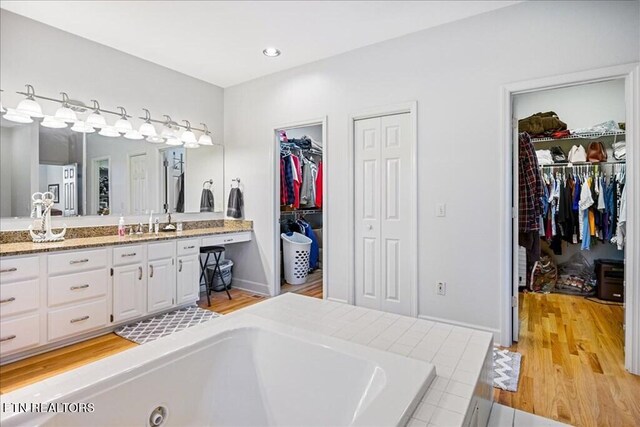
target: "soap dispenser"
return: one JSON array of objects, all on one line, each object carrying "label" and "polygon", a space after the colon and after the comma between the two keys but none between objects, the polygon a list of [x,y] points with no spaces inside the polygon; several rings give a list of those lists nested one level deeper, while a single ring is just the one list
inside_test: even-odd
[{"label": "soap dispenser", "polygon": [[154,228],[153,219],[153,210],[151,210],[150,213],[148,225],[148,231],[149,233],[153,233]]},{"label": "soap dispenser", "polygon": [[121,216],[118,223],[118,236],[120,237],[124,237],[125,235],[125,222],[123,217],[121,214]]}]

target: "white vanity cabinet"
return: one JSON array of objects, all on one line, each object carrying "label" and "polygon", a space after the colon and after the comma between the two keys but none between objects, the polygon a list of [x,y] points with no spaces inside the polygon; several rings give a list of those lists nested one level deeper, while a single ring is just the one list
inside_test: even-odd
[{"label": "white vanity cabinet", "polygon": [[177,244],[177,251],[178,255],[177,260],[177,299],[176,304],[180,305],[185,303],[194,302],[199,299],[199,290],[200,286],[199,281],[200,272],[199,257],[199,243],[198,239],[186,239],[184,240],[179,240]]},{"label": "white vanity cabinet", "polygon": [[108,253],[105,248],[95,250],[73,251],[51,254],[47,255],[47,340],[51,342],[100,328],[106,326],[109,320],[107,310]]},{"label": "white vanity cabinet", "polygon": [[39,255],[22,257],[0,258],[0,355],[10,354],[31,348],[40,344],[41,338],[41,322],[39,310],[40,290],[39,278],[40,272]]},{"label": "white vanity cabinet", "polygon": [[146,300],[147,293],[146,266],[144,262],[144,245],[137,245],[135,246],[118,246],[113,249],[113,265],[111,273],[113,294],[112,321],[117,322],[129,319],[140,317],[146,314],[147,298]]},{"label": "white vanity cabinet", "polygon": [[50,252],[43,251],[35,254],[0,257],[0,363],[6,363],[108,332],[122,325],[135,322],[175,308],[184,307],[198,302],[200,287],[200,245],[227,244],[252,240],[250,231],[224,234],[174,238],[160,241],[143,241],[83,249],[73,249]]},{"label": "white vanity cabinet", "polygon": [[176,280],[175,263],[176,243],[172,241],[159,243],[150,243],[148,246],[148,259],[147,298],[147,313],[154,313],[171,307],[175,304],[176,296]]}]

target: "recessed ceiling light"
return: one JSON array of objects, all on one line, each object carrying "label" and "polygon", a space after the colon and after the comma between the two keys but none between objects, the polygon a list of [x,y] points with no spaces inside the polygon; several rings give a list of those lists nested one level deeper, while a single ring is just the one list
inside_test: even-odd
[{"label": "recessed ceiling light", "polygon": [[280,55],[281,53],[281,51],[276,48],[272,47],[268,47],[263,50],[263,54],[268,57],[276,57]]}]

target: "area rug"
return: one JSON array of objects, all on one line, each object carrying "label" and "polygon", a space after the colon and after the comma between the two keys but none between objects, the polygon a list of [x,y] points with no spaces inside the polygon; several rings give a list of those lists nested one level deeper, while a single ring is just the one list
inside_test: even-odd
[{"label": "area rug", "polygon": [[494,387],[504,390],[513,392],[517,391],[520,370],[521,358],[521,354],[516,352],[512,352],[506,349],[501,349],[497,347],[493,347],[494,377],[493,381]]},{"label": "area rug", "polygon": [[156,316],[155,317],[118,328],[114,332],[118,335],[137,344],[144,344],[185,329],[192,326],[208,321],[221,316],[219,313],[214,312],[193,306]]}]

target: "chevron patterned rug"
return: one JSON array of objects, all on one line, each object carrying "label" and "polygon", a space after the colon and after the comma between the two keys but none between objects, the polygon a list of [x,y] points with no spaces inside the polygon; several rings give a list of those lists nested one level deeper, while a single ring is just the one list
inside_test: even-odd
[{"label": "chevron patterned rug", "polygon": [[495,347],[493,349],[494,373],[494,380],[493,378],[494,387],[504,390],[513,392],[517,391],[520,370],[521,358],[521,354],[516,352],[512,352],[508,350]]},{"label": "chevron patterned rug", "polygon": [[194,306],[156,316],[152,318],[129,325],[118,328],[114,332],[118,335],[137,344],[143,344],[185,329],[221,316],[220,314]]}]

